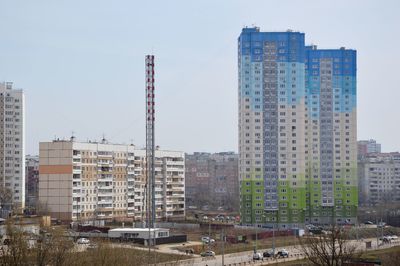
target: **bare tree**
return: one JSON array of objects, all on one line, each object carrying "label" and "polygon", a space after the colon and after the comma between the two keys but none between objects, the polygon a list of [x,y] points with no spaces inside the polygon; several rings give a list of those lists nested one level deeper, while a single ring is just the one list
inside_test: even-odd
[{"label": "bare tree", "polygon": [[51,241],[48,235],[47,231],[42,228],[41,228],[38,236],[37,236],[35,245],[33,249],[33,253],[35,260],[37,266],[44,266],[48,264],[50,260],[51,252]]},{"label": "bare tree", "polygon": [[[12,191],[8,188],[6,187],[2,184],[0,184],[0,211],[6,209],[12,210]],[[8,208],[5,207],[9,206],[8,207]]]},{"label": "bare tree", "polygon": [[46,201],[46,203],[44,203],[38,200],[35,207],[36,214],[41,215],[49,215],[49,208]]},{"label": "bare tree", "polygon": [[53,265],[58,266],[67,265],[67,259],[71,254],[74,245],[73,241],[65,236],[63,231],[59,229],[53,229],[52,232],[52,244],[51,261]]},{"label": "bare tree", "polygon": [[300,238],[300,250],[304,253],[305,257],[309,260],[312,265],[340,266],[347,262],[360,257],[361,253],[357,251],[356,245],[351,244],[347,239],[346,233],[339,228],[334,226],[330,232],[326,234],[322,234],[315,237],[308,237]]},{"label": "bare tree", "polygon": [[20,229],[13,225],[9,219],[6,226],[6,234],[8,245],[3,249],[2,253],[4,253],[0,257],[0,265],[9,266],[21,266],[28,265],[29,250],[28,248],[27,237],[25,233]]},{"label": "bare tree", "polygon": [[387,254],[383,254],[379,256],[381,260],[383,266],[384,265],[398,265],[400,261],[400,253],[396,252],[394,252]]}]

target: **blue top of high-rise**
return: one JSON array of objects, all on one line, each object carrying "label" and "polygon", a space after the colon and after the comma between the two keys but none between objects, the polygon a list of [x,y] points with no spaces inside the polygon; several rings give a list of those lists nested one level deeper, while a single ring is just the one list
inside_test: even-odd
[{"label": "blue top of high-rise", "polygon": [[258,27],[246,28],[248,27],[242,29],[242,33],[259,32],[259,28]]},{"label": "blue top of high-rise", "polygon": [[299,62],[304,63],[305,50],[305,38],[304,33],[294,32],[290,30],[283,32],[260,32],[259,27],[253,27],[251,28],[243,28],[238,40],[241,54],[244,55],[251,55],[251,61],[256,62],[261,61],[264,53],[264,46],[265,42],[272,42],[276,45],[277,53],[277,62]]},{"label": "blue top of high-rise", "polygon": [[315,45],[310,46],[306,46],[306,64],[308,65],[308,69],[313,69],[313,71],[308,71],[312,76],[314,71],[318,71],[316,75],[319,75],[319,63],[320,59],[325,58],[329,58],[333,60],[335,70],[333,74],[336,75],[356,76],[356,50],[350,49],[346,49],[342,47],[338,49],[318,49]]},{"label": "blue top of high-rise", "polygon": [[304,43],[304,33],[298,32],[297,32],[290,30],[279,32],[260,32],[260,28],[256,27],[251,27],[253,28],[243,28],[242,31],[241,35],[239,36],[239,40],[258,41],[256,40],[263,41],[283,41],[287,40],[289,36],[292,36],[291,40],[298,40],[296,39],[303,40]]}]

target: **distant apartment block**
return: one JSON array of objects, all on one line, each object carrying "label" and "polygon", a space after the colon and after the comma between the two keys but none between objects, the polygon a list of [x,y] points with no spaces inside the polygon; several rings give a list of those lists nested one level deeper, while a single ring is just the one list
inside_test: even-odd
[{"label": "distant apartment block", "polygon": [[36,207],[37,200],[39,196],[39,156],[33,156],[27,155],[25,159],[25,173],[26,177],[25,178],[26,182],[25,187],[25,196],[26,208],[33,209],[37,208]]},{"label": "distant apartment block", "polygon": [[358,170],[359,176],[359,197],[360,205],[369,206],[387,204],[400,203],[400,153],[396,152],[391,153],[372,153],[368,154],[359,160]]},{"label": "distant apartment block", "polygon": [[[73,141],[40,142],[39,179],[39,201],[49,209],[51,216],[66,221],[71,221],[94,219],[132,219],[136,221],[144,221],[146,216],[146,151],[131,145],[108,144],[104,142],[100,143],[85,143]],[[156,194],[156,219],[161,220],[168,220],[183,219],[185,215],[185,170],[184,153],[175,151],[168,151],[156,150],[155,154]]]},{"label": "distant apartment block", "polygon": [[207,205],[213,208],[222,207],[228,209],[237,211],[239,206],[238,164],[238,154],[232,152],[206,153],[195,152],[194,154],[187,154],[185,158],[186,172],[186,191],[187,205],[193,205],[199,207]]},{"label": "distant apartment block", "polygon": [[358,157],[361,158],[371,153],[380,153],[381,151],[381,144],[377,143],[376,140],[371,139],[369,140],[361,140],[357,142],[358,150]]},{"label": "distant apartment block", "polygon": [[17,208],[20,212],[25,206],[25,170],[24,137],[24,92],[20,89],[13,89],[13,85],[10,81],[4,83],[0,83],[0,170],[0,181],[2,186],[11,191],[13,195],[9,207]]}]

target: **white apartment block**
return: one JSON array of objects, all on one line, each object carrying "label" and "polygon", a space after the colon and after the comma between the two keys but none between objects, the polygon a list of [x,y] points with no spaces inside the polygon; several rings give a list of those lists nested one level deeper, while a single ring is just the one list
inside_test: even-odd
[{"label": "white apartment block", "polygon": [[[131,145],[109,144],[104,142],[100,143],[85,143],[77,142],[73,141],[57,141],[40,143],[39,162],[39,200],[41,204],[47,207],[52,217],[65,221],[80,221],[98,219],[115,219],[141,221],[146,220],[146,151]],[[156,150],[155,154],[156,202],[156,219],[161,220],[176,220],[185,218],[185,177],[184,152]]]},{"label": "white apartment block", "polygon": [[358,162],[359,185],[359,200],[361,205],[372,205],[392,203],[400,203],[400,153],[396,152],[391,153],[379,153],[369,154]]},{"label": "white apartment block", "polygon": [[12,82],[0,83],[0,168],[0,179],[1,185],[13,192],[12,200],[9,205],[10,208],[16,208],[21,212],[25,205],[25,169],[24,134],[24,97],[23,90],[19,89],[13,89]]}]

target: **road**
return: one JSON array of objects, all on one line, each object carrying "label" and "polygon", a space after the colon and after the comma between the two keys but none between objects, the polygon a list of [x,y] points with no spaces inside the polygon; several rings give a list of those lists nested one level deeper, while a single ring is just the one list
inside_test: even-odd
[{"label": "road", "polygon": [[[157,265],[162,266],[169,266],[173,265],[188,266],[222,266],[222,255],[218,255],[214,257],[202,258],[195,258],[187,260],[183,260],[178,262],[174,262],[174,264],[168,263],[162,263]],[[258,261],[254,263],[257,265],[267,265],[272,263],[296,260],[304,258],[304,256],[297,246],[286,246],[285,248],[290,254],[289,258],[285,258],[277,259],[267,258],[262,261]],[[244,252],[227,254],[224,257],[224,264],[231,266],[246,262],[247,263],[252,262],[252,251],[248,251]],[[379,249],[383,249],[392,247],[400,245],[400,240],[393,241],[392,243],[376,247],[377,245],[376,238],[372,238],[368,239],[364,239],[363,241],[351,240],[349,245],[355,245],[359,246],[359,250],[365,250],[365,242],[371,241],[372,248],[368,250]],[[276,249],[278,250],[282,249],[283,247]],[[265,250],[260,250],[261,252]]]}]

